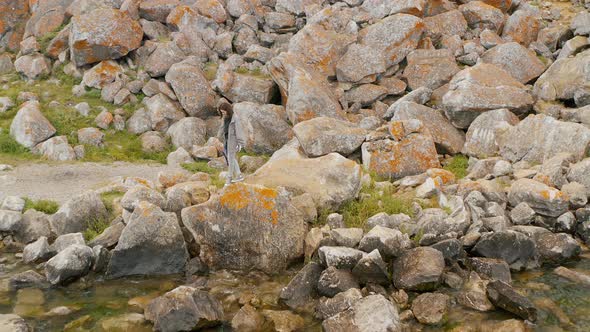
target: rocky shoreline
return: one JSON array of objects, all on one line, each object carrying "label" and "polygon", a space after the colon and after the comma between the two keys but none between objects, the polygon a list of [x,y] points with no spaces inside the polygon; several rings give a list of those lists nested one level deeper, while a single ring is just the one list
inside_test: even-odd
[{"label": "rocky shoreline", "polygon": [[[588,83],[590,15],[586,1],[464,0],[57,0],[33,1],[9,0],[0,7],[0,176],[19,162],[159,161],[169,166],[156,174],[118,177],[70,197],[59,206],[45,206],[28,198],[1,193],[0,211],[0,331],[179,331],[216,329],[242,331],[425,331],[432,330],[475,331],[586,330],[590,323],[582,318],[590,303],[580,300],[590,282],[587,245],[590,241],[590,92]],[[221,97],[231,101],[244,146],[239,158],[246,180],[223,187],[226,167],[217,105]],[[100,298],[102,290],[111,295],[103,307],[68,302],[70,298]]]}]

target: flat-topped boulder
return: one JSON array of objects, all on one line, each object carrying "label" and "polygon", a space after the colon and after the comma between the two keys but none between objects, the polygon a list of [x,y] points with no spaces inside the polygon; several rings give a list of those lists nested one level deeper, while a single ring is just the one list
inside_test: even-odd
[{"label": "flat-topped boulder", "polygon": [[525,86],[514,78],[506,71],[492,64],[481,63],[473,67],[469,67],[456,74],[450,82],[448,92],[443,96],[442,104],[447,116],[456,127],[465,129],[482,113],[492,110],[504,108],[518,115],[523,114],[530,110],[533,104],[533,98]]}]

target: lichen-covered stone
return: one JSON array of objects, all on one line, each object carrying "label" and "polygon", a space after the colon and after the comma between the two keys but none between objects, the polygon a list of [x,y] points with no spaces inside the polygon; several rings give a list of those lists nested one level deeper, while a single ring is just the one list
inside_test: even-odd
[{"label": "lichen-covered stone", "polygon": [[93,11],[87,14],[73,17],[69,43],[73,61],[78,66],[80,66],[110,59],[116,59],[126,55],[131,51],[139,47],[141,43],[143,35],[143,31],[140,24],[130,18],[127,14],[115,9],[101,8]]},{"label": "lichen-covered stone", "polygon": [[289,263],[303,255],[303,245],[306,228],[302,213],[292,205],[286,192],[261,186],[240,183],[236,183],[225,188],[220,195],[203,204],[182,209],[182,220],[201,248],[200,257],[209,266],[216,269],[260,270],[272,274],[279,273],[287,267]]}]

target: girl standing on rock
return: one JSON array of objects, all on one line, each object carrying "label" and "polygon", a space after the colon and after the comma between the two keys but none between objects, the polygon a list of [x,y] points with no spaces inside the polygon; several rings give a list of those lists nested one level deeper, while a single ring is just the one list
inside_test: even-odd
[{"label": "girl standing on rock", "polygon": [[223,122],[224,150],[224,154],[228,167],[228,173],[226,182],[226,186],[231,183],[244,181],[244,178],[240,170],[237,158],[237,154],[242,148],[244,144],[240,139],[243,135],[238,135],[238,131],[240,130],[240,126],[236,124],[237,119],[233,115],[233,106],[225,99],[221,99],[218,105],[218,111],[221,113]]}]

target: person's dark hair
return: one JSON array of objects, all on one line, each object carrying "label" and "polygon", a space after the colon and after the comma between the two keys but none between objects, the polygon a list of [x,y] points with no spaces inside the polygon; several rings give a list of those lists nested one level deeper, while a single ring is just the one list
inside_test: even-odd
[{"label": "person's dark hair", "polygon": [[226,116],[229,118],[232,118],[233,114],[233,107],[230,103],[226,101],[222,101],[218,107],[218,111],[223,115],[224,114],[220,112],[223,111],[227,114]]}]

